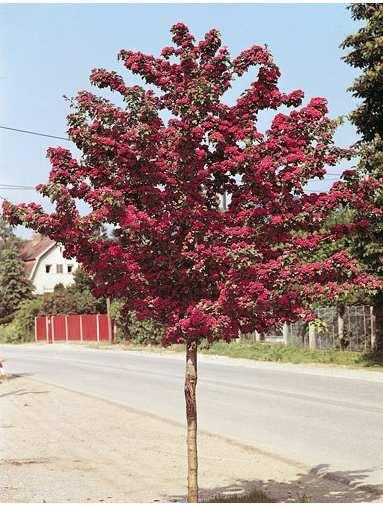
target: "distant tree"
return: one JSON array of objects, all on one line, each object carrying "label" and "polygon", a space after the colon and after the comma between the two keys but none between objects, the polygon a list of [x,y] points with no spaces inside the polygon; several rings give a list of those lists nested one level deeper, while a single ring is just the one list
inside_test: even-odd
[{"label": "distant tree", "polygon": [[80,266],[75,271],[73,276],[73,280],[74,282],[72,286],[76,291],[80,291],[81,292],[86,291],[90,291],[95,288],[95,284],[93,280],[90,275],[86,273],[84,269]]},{"label": "distant tree", "polygon": [[82,306],[81,300],[84,304],[85,302],[85,307],[90,307],[91,301],[93,309],[91,313],[106,313],[106,301],[104,297],[94,297],[92,291],[95,287],[95,283],[91,275],[90,275],[80,266],[74,273],[74,283],[68,287],[68,292],[74,294],[79,303],[79,312]]},{"label": "distant tree", "polygon": [[[68,134],[82,154],[78,161],[67,149],[59,147],[48,151],[52,167],[48,182],[37,189],[55,203],[55,210],[49,214],[37,203],[14,205],[5,201],[3,208],[10,223],[26,225],[65,245],[66,254],[77,258],[93,276],[95,295],[119,298],[141,319],[149,318],[166,327],[162,344],[184,343],[186,354],[184,393],[186,404],[188,464],[188,501],[198,501],[197,416],[196,394],[197,374],[197,349],[203,340],[228,342],[238,337],[238,332],[267,331],[270,327],[302,318],[314,319],[310,306],[318,298],[331,299],[355,286],[378,286],[375,278],[360,271],[354,260],[342,249],[317,261],[307,260],[307,253],[357,230],[365,229],[376,210],[370,202],[370,193],[381,181],[354,183],[348,173],[327,192],[309,194],[304,190],[311,179],[324,177],[327,168],[350,156],[349,151],[336,147],[333,138],[336,125],[328,118],[326,100],[315,97],[302,107],[303,91],[284,93],[278,87],[280,72],[267,48],[254,45],[233,58],[222,44],[219,32],[213,28],[198,43],[184,24],[178,23],[171,29],[174,46],[164,47],[159,57],[128,50],[121,51],[119,55],[125,66],[158,92],[127,84],[117,73],[98,68],[91,73],[92,84],[120,93],[120,106],[87,91],[80,92],[72,102]],[[323,231],[323,224],[334,210],[349,204],[363,209],[363,219]],[[233,81],[255,67],[255,79],[231,106],[225,103],[224,96]],[[266,131],[260,131],[257,123],[259,112],[281,108],[285,111],[275,115]],[[100,225],[115,227],[115,241],[99,236]],[[91,206],[87,215],[80,215],[77,204],[79,198]],[[216,195],[229,194],[227,210],[221,209]]]},{"label": "distant tree", "polygon": [[98,310],[97,299],[88,291],[81,292],[73,290],[71,287],[66,288],[62,286],[56,286],[54,292],[42,295],[42,303],[40,309],[40,314],[45,315],[76,314],[94,314],[99,312]]},{"label": "distant tree", "polygon": [[22,240],[16,236],[14,232],[12,227],[7,223],[0,213],[0,250],[7,247],[14,246],[18,247],[22,244]]},{"label": "distant tree", "polygon": [[[368,182],[370,178],[382,178],[383,172],[383,4],[379,3],[366,3],[349,5],[352,17],[363,24],[356,33],[348,36],[341,46],[350,51],[344,58],[347,63],[362,71],[349,89],[360,105],[350,114],[350,118],[362,138],[356,145],[359,152],[360,160],[354,177]],[[351,241],[347,241],[353,255],[357,257],[367,270],[377,276],[383,277],[383,220],[378,215],[370,227],[368,234],[358,235]],[[376,322],[375,350],[383,351],[383,291],[379,290],[373,298]],[[377,187],[371,198],[377,208],[383,209],[383,195],[382,188]],[[354,219],[358,219],[357,211]]]},{"label": "distant tree", "polygon": [[42,299],[41,297],[35,297],[35,298],[24,300],[20,305],[10,323],[2,329],[2,333],[7,342],[25,342],[34,340],[34,335],[35,317],[40,314]]},{"label": "distant tree", "polygon": [[12,315],[19,307],[22,301],[32,298],[32,292],[33,288],[29,280],[26,278],[23,263],[20,258],[16,245],[10,240],[0,250],[0,318],[3,319]]},{"label": "distant tree", "polygon": [[377,133],[382,138],[383,130],[383,104],[382,100],[383,88],[383,70],[382,66],[383,52],[383,3],[366,3],[364,4],[353,4],[348,7],[354,20],[364,23],[356,33],[348,36],[341,45],[343,49],[351,50],[343,59],[352,66],[362,71],[349,89],[360,103],[356,109],[350,114],[350,118],[357,128],[364,141],[374,141]]}]

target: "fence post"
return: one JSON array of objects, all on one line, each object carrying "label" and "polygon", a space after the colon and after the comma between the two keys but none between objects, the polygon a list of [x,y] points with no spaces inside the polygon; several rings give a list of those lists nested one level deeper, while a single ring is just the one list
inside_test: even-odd
[{"label": "fence post", "polygon": [[376,345],[376,317],[373,306],[370,306],[370,332],[371,338],[370,336],[371,343],[370,341],[371,350],[374,350]]},{"label": "fence post", "polygon": [[37,317],[34,318],[35,326],[35,339],[36,343],[38,341],[37,332]]},{"label": "fence post", "polygon": [[99,324],[99,314],[96,315],[96,320],[97,336],[97,341],[98,343],[100,339]]},{"label": "fence post", "polygon": [[283,325],[283,339],[284,345],[286,345],[288,344],[288,340],[289,328],[287,322],[284,322]]},{"label": "fence post", "polygon": [[309,322],[309,349],[315,349],[317,348],[316,335],[315,327],[313,323],[314,322]]}]

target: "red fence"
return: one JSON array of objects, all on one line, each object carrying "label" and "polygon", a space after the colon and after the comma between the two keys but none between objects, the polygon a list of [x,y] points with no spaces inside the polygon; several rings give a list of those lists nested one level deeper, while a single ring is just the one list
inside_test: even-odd
[{"label": "red fence", "polygon": [[35,337],[36,341],[56,342],[59,341],[113,341],[113,330],[112,321],[109,327],[109,320],[108,315],[102,314],[86,314],[82,315],[67,315],[45,316],[39,316],[35,318]]}]

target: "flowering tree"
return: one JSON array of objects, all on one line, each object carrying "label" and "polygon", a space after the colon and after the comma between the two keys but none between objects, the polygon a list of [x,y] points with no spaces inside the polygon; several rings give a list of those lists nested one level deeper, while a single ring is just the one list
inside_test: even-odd
[{"label": "flowering tree", "polygon": [[[311,178],[323,178],[327,166],[333,166],[350,152],[336,147],[333,142],[334,123],[327,116],[326,100],[317,97],[301,108],[303,92],[282,93],[278,87],[279,71],[266,47],[253,46],[232,60],[226,47],[222,47],[219,32],[213,28],[198,44],[183,23],[171,28],[174,46],[163,48],[160,58],[122,49],[119,56],[126,68],[142,77],[148,87],[127,86],[120,75],[103,69],[92,70],[90,80],[95,86],[117,92],[122,100],[122,106],[83,90],[72,101],[68,135],[83,154],[79,161],[62,147],[47,150],[52,166],[48,184],[38,185],[38,191],[56,204],[55,211],[48,214],[38,204],[3,205],[9,223],[26,225],[65,245],[66,256],[76,257],[95,280],[94,295],[125,298],[127,310],[134,310],[140,318],[149,317],[168,327],[162,344],[185,343],[186,350],[185,397],[186,401],[188,456],[188,501],[198,500],[196,428],[197,347],[201,339],[230,341],[238,336],[238,332],[260,331],[299,318],[314,318],[308,307],[317,297],[334,298],[355,285],[377,287],[375,279],[362,273],[343,250],[311,262],[308,253],[353,231],[366,228],[368,219],[324,230],[322,226],[328,215],[341,206],[357,205],[367,218],[375,209],[368,203],[371,188],[379,183],[371,180],[355,183],[351,170],[326,193],[305,193],[305,185]],[[233,80],[254,67],[256,79],[231,107],[221,99]],[[267,132],[258,131],[257,118],[260,111],[282,107],[291,112],[276,114]],[[113,239],[100,235],[100,227],[108,224],[114,227]],[[78,198],[88,204],[90,211],[82,216],[76,206]],[[228,195],[228,208],[220,206],[220,195]]]}]

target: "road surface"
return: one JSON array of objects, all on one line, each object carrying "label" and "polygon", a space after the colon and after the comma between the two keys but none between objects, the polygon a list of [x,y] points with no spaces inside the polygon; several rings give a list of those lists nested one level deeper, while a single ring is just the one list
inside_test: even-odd
[{"label": "road surface", "polygon": [[[383,486],[383,374],[339,369],[261,363],[223,358],[200,357],[198,388],[199,429],[257,448],[261,452],[310,468],[322,465],[325,470],[335,472],[337,477],[354,483]],[[0,356],[6,359],[7,372],[29,375],[32,379],[57,385],[74,391],[90,395],[183,424],[185,419],[183,391],[184,361],[182,356],[149,354],[114,350],[97,350],[75,345],[46,345],[0,346]]]}]

